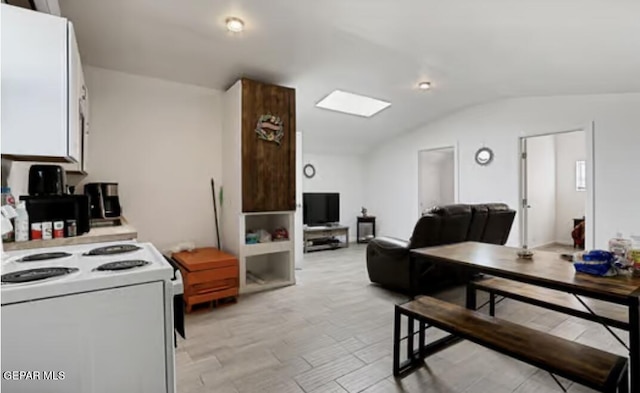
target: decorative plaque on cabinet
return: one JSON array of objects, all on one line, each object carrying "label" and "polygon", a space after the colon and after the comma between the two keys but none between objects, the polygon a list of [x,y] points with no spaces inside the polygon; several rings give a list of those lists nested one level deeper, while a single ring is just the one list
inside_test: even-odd
[{"label": "decorative plaque on cabinet", "polygon": [[283,122],[281,118],[277,116],[269,114],[263,114],[259,119],[255,130],[259,138],[270,142],[274,142],[279,145],[284,135]]}]

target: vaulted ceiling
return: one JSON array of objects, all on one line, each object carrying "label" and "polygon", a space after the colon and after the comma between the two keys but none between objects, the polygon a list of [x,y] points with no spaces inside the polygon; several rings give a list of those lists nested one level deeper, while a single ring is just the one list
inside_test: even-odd
[{"label": "vaulted ceiling", "polygon": [[[374,145],[466,106],[508,97],[540,95],[640,92],[640,1],[627,0],[246,0],[61,0],[62,13],[74,22],[83,59],[89,65],[224,90],[242,76],[297,88],[298,129],[304,132],[305,151],[324,153],[362,153]],[[369,119],[314,108],[315,103],[335,89],[363,94],[392,102],[392,107]],[[229,15],[245,20],[246,30],[240,34],[229,34],[223,23]],[[421,91],[415,87],[422,80],[432,81],[433,89]]]}]

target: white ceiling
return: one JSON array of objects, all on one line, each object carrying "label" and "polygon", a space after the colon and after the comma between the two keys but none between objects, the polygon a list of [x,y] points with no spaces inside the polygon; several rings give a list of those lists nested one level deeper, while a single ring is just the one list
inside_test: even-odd
[{"label": "white ceiling", "polygon": [[[298,129],[303,131],[305,151],[324,153],[361,153],[380,142],[463,107],[506,97],[539,95],[640,92],[640,0],[246,0],[61,0],[62,13],[75,23],[83,61],[95,66],[226,90],[241,75],[297,88]],[[336,88],[393,102],[391,107],[369,119],[318,109],[313,105]],[[246,30],[240,35],[230,35],[223,26],[227,16],[237,16],[245,20]],[[416,85],[421,80],[432,80],[433,88],[427,92],[417,90]]]}]

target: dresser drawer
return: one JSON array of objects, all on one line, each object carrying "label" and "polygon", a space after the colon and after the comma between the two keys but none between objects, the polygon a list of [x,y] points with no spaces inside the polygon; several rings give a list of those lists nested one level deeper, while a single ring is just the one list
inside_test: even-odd
[{"label": "dresser drawer", "polygon": [[185,276],[185,286],[187,286],[201,283],[210,282],[231,278],[238,278],[239,270],[237,266],[232,266],[216,269],[207,270],[192,272],[188,272]]},{"label": "dresser drawer", "polygon": [[229,289],[238,287],[238,278],[228,278],[226,279],[198,283],[196,284],[190,284],[185,287],[185,295],[188,296],[205,295]]},{"label": "dresser drawer", "polygon": [[222,290],[205,294],[199,295],[194,295],[185,297],[186,305],[191,305],[208,302],[215,300],[232,297],[238,297],[238,288],[229,288],[231,289]]}]

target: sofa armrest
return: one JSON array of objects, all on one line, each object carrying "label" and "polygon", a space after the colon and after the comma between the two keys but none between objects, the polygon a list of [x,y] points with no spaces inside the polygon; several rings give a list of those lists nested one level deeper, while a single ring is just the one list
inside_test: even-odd
[{"label": "sofa armrest", "polygon": [[408,255],[409,249],[409,241],[390,237],[376,237],[369,242],[367,249],[371,248],[381,253],[388,255],[395,255],[399,257],[403,257]]},{"label": "sofa armrest", "polygon": [[373,238],[368,244],[366,254],[368,275],[371,281],[379,284],[391,289],[407,292],[411,291],[409,254],[409,241],[386,237]]}]

